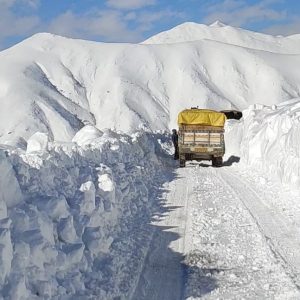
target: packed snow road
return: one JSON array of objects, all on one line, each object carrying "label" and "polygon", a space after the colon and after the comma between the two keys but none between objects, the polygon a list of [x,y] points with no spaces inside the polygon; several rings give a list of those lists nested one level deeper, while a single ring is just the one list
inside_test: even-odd
[{"label": "packed snow road", "polygon": [[213,168],[205,164],[189,164],[186,168],[178,169],[176,179],[169,184],[165,196],[165,214],[159,219],[153,220],[154,232],[139,280],[132,299],[294,299],[299,299],[300,253],[299,255],[300,242],[296,220],[297,212],[294,221],[289,212],[282,210],[283,204],[287,199],[287,194],[283,195],[276,189],[276,185],[259,176],[258,173],[247,171],[237,166],[229,166],[218,169]]},{"label": "packed snow road", "polygon": [[189,205],[193,192],[193,186],[186,176],[182,176],[179,171],[177,178],[169,184],[169,192],[166,198],[165,207],[166,211],[163,217],[153,222],[156,227],[148,252],[143,271],[136,290],[133,299],[182,299],[184,283],[184,270],[181,263],[184,258],[184,254],[187,250],[189,234],[189,225],[188,221]]}]

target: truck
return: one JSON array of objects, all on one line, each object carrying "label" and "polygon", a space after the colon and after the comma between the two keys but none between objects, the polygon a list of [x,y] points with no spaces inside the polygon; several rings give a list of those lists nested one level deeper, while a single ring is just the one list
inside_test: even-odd
[{"label": "truck", "polygon": [[212,110],[204,109],[192,108],[190,109],[185,109],[178,114],[178,143],[179,161],[180,167],[185,167],[186,161],[197,160],[197,161],[204,160],[208,160],[212,161],[212,166],[219,167],[223,165],[223,157],[225,153],[224,128],[226,117],[224,113]]}]

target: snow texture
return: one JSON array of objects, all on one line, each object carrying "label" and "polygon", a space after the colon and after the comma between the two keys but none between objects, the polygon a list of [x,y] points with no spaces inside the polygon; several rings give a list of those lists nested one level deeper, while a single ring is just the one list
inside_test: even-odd
[{"label": "snow texture", "polygon": [[271,176],[279,178],[282,183],[288,184],[298,188],[300,183],[300,110],[299,97],[277,105],[268,106],[258,105],[254,105],[243,111],[243,117],[240,121],[230,120],[226,126],[227,150],[226,157],[234,156],[241,157],[241,161],[255,168],[262,169]]},{"label": "snow texture", "polygon": [[[6,299],[84,299],[88,297],[99,299],[128,299],[134,293],[153,232],[151,225],[154,209],[160,200],[162,185],[173,177],[166,178],[172,170],[170,136],[162,131],[175,127],[178,111],[191,106],[216,109],[244,109],[241,121],[229,120],[226,125],[226,155],[229,161],[239,161],[277,177],[283,182],[299,187],[300,179],[300,143],[299,108],[300,74],[297,67],[300,62],[300,37],[276,37],[255,33],[217,23],[210,26],[187,23],[152,38],[141,44],[108,44],[69,39],[49,34],[38,34],[11,48],[0,53],[0,150],[0,295]],[[237,260],[240,267],[245,266],[244,284],[252,284],[251,276],[257,272],[267,277],[267,267],[260,271],[252,269],[251,261],[239,255],[234,245],[238,242],[229,227],[238,227],[236,220],[230,218],[237,212],[239,220],[248,220],[249,215],[237,210],[235,204],[239,197],[230,198],[230,189],[224,190],[219,180],[209,176],[196,177],[201,184],[195,195],[205,194],[214,184],[219,187],[214,197],[228,196],[231,204],[223,213],[229,215],[228,236],[234,251],[228,254],[227,259]],[[199,198],[194,213],[205,218],[219,229],[224,218],[221,209],[215,219],[209,206],[220,205],[216,202],[207,203]],[[262,297],[280,293],[281,286],[269,288],[263,278],[258,287]],[[228,273],[228,283],[222,287],[242,285],[233,271],[225,269],[223,275]],[[255,255],[255,245],[265,246],[258,232],[253,230],[254,245],[249,251]],[[255,266],[262,267],[270,251],[265,247]],[[208,230],[202,238],[203,246],[215,233]],[[204,291],[207,298],[222,295],[215,289],[214,294]],[[247,240],[241,239],[241,250],[247,251]],[[285,297],[291,289],[289,280],[285,279],[289,286],[281,293]],[[187,286],[187,294],[195,287],[192,280]],[[196,255],[211,260],[204,252]],[[203,261],[205,266],[213,269],[214,265]],[[195,224],[195,234],[203,224]],[[246,229],[240,228],[238,233],[242,236]],[[207,251],[212,250],[207,243]]]},{"label": "snow texture", "polygon": [[[58,143],[48,142],[46,134],[36,134],[29,139],[27,151],[8,147],[0,152],[1,162],[0,193],[0,294],[7,299],[23,299],[54,298],[88,296],[104,299],[110,299],[121,296],[123,300],[130,292],[130,286],[125,291],[115,278],[127,277],[128,269],[119,270],[120,266],[128,264],[128,257],[120,255],[130,246],[130,239],[120,244],[121,236],[126,235],[131,220],[147,212],[155,198],[155,185],[160,183],[155,178],[159,176],[169,156],[161,147],[170,137],[162,135],[138,132],[131,136],[123,135],[107,130],[95,137],[99,130],[90,127],[81,129],[85,134],[78,132],[76,136],[76,143]],[[114,254],[112,248],[114,243],[123,250],[118,255]],[[132,280],[139,274],[131,274]],[[93,138],[93,142],[85,143]]]},{"label": "snow texture", "polygon": [[[109,44],[70,39],[45,33],[35,35],[19,44],[0,53],[0,143],[26,148],[26,141],[36,132],[47,133],[50,140],[63,141],[71,141],[75,133],[85,125],[92,125],[101,130],[108,128],[131,133],[140,127],[156,130],[164,130],[176,127],[176,118],[180,110],[194,106],[219,110],[232,108],[245,109],[251,104],[260,103],[267,105],[277,104],[299,96],[300,84],[300,75],[296,66],[300,64],[299,38],[277,37],[252,32],[218,23],[209,26],[192,23],[185,23],[168,32],[162,33],[141,44]],[[96,136],[102,133],[95,132]]]},{"label": "snow texture", "polygon": [[[191,200],[189,214],[192,221],[192,240],[189,245],[189,251],[185,258],[187,269],[187,282],[184,299],[230,299],[234,300],[243,299],[287,299],[294,300],[299,298],[299,291],[296,277],[299,271],[289,275],[289,269],[293,269],[297,251],[298,242],[291,247],[290,243],[298,241],[298,233],[294,236],[290,236],[293,226],[289,219],[282,216],[278,204],[273,206],[269,201],[274,187],[263,185],[264,193],[260,190],[257,195],[254,189],[260,185],[258,183],[248,185],[248,180],[258,179],[257,173],[249,172],[249,168],[244,170],[244,176],[241,176],[240,168],[234,169],[230,166],[218,170],[210,168],[194,168],[184,172],[190,172],[189,176],[193,181],[193,193]],[[282,248],[287,247],[288,249],[284,256],[280,256]],[[270,215],[278,217],[280,221],[270,218]],[[290,256],[291,260],[287,264],[285,259]],[[263,194],[263,197],[256,197]],[[284,224],[282,228],[280,222]]]}]

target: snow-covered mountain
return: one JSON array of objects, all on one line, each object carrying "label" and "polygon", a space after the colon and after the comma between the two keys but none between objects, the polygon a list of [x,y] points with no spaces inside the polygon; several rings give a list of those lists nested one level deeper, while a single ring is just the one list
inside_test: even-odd
[{"label": "snow-covered mountain", "polygon": [[17,45],[0,53],[0,143],[24,143],[35,131],[48,132],[54,140],[69,141],[80,128],[86,123],[94,124],[98,129],[109,128],[133,133],[139,126],[146,126],[154,130],[176,127],[176,118],[179,110],[192,106],[219,109],[245,109],[252,103],[276,104],[299,96],[300,84],[300,53],[300,38],[276,37],[251,32],[217,23],[210,26],[191,23],[185,23],[167,32],[159,34],[141,44],[109,44],[70,39],[49,34],[37,34]]},{"label": "snow-covered mountain", "polygon": [[300,39],[298,34],[287,37],[279,36],[274,36],[246,30],[230,26],[217,21],[209,26],[190,22],[184,23],[169,30],[160,33],[144,41],[143,44],[163,44],[170,43],[187,42],[203,40],[211,40],[220,42],[252,49],[269,51],[270,52],[286,54],[300,54]]}]

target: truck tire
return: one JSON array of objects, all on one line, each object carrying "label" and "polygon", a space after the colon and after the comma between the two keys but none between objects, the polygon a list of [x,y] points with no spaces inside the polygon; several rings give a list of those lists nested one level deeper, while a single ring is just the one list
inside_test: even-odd
[{"label": "truck tire", "polygon": [[212,160],[212,166],[217,167],[221,167],[223,164],[223,158],[221,157],[213,157]]},{"label": "truck tire", "polygon": [[184,155],[180,155],[179,160],[180,167],[185,167],[186,165],[186,160]]}]

